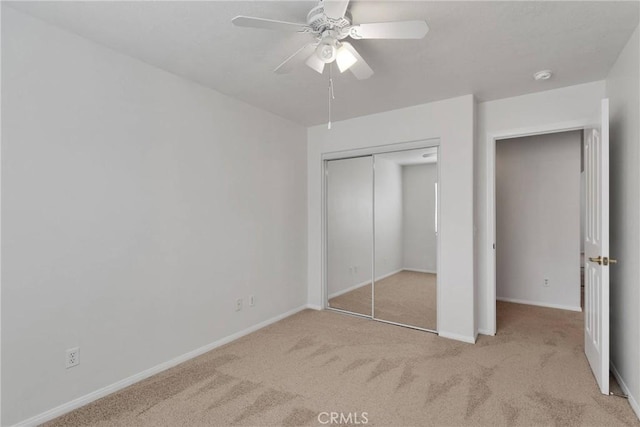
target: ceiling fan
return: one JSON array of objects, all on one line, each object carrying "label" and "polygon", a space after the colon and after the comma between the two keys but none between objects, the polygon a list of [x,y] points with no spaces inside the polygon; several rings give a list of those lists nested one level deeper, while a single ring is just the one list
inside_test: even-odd
[{"label": "ceiling fan", "polygon": [[341,73],[349,69],[357,79],[366,79],[373,75],[373,71],[356,50],[351,43],[343,40],[349,37],[356,40],[365,39],[423,39],[429,30],[425,21],[419,20],[375,23],[353,24],[350,14],[347,10],[350,0],[320,0],[318,5],[309,11],[305,24],[288,22],[254,17],[240,16],[233,18],[232,23],[238,26],[310,34],[315,40],[305,45],[281,63],[274,71],[281,74],[289,72],[302,62],[319,73],[323,73],[325,65],[335,61]]}]

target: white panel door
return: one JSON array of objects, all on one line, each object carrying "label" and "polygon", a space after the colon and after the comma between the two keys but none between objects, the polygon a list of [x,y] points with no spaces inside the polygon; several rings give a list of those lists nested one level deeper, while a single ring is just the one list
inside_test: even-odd
[{"label": "white panel door", "polygon": [[586,194],[585,249],[585,305],[584,310],[585,352],[594,375],[603,394],[609,394],[609,270],[611,262],[609,255],[609,101],[605,98],[602,102],[598,126],[585,129],[584,139],[585,183]]}]

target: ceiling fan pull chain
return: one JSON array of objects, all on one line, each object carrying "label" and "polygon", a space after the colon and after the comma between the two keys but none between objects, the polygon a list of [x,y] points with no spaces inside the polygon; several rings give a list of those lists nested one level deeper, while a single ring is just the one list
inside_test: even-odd
[{"label": "ceiling fan pull chain", "polygon": [[330,76],[329,80],[329,84],[331,99],[335,99],[334,93],[333,78],[333,63],[331,63],[329,68]]},{"label": "ceiling fan pull chain", "polygon": [[328,128],[330,131],[331,127],[331,110],[332,100],[335,99],[332,75],[332,71],[333,69],[332,64],[330,64],[329,71],[330,74],[328,90],[329,95],[328,110]]},{"label": "ceiling fan pull chain", "polygon": [[328,128],[330,131],[331,127],[331,104],[332,96],[331,79],[330,82],[328,89],[328,95],[329,93],[328,102]]}]

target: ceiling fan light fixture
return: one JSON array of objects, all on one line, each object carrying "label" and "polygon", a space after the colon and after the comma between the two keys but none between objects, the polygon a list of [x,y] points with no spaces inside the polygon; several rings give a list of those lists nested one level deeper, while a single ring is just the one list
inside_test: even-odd
[{"label": "ceiling fan light fixture", "polygon": [[338,68],[341,73],[347,70],[357,62],[357,58],[354,56],[352,52],[347,49],[343,46],[337,50],[336,57],[336,63]]},{"label": "ceiling fan light fixture", "polygon": [[317,72],[321,74],[323,73],[325,65],[325,62],[320,59],[316,54],[312,54],[307,60],[305,64]]},{"label": "ceiling fan light fixture", "polygon": [[329,63],[333,62],[336,58],[337,52],[335,45],[335,40],[331,39],[325,39],[317,46],[316,53],[319,59],[325,63]]}]

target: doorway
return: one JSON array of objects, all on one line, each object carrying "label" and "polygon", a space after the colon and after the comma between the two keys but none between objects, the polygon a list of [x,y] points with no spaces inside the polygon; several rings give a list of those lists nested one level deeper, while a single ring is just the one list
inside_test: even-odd
[{"label": "doorway", "polygon": [[496,142],[496,300],[575,311],[581,311],[580,273],[581,269],[581,171],[582,131],[565,132],[514,138],[501,139]]},{"label": "doorway", "polygon": [[593,119],[585,119],[570,122],[536,126],[535,128],[506,130],[487,135],[486,181],[487,199],[486,224],[487,236],[485,280],[487,287],[486,297],[481,303],[486,308],[486,326],[481,332],[486,335],[496,335],[497,329],[496,256],[496,167],[496,145],[499,140],[557,133],[575,131],[583,131],[592,124]]},{"label": "doorway", "polygon": [[549,134],[550,133],[577,130],[584,130],[585,210],[585,256],[584,349],[592,371],[602,394],[609,394],[609,266],[618,262],[609,256],[609,100],[604,98],[591,118],[562,124],[544,125],[527,130],[512,130],[488,135],[487,178],[488,201],[487,218],[487,226],[489,242],[486,277],[489,288],[486,303],[489,324],[485,332],[491,335],[496,335],[496,213],[495,182],[496,141],[507,138]]}]

